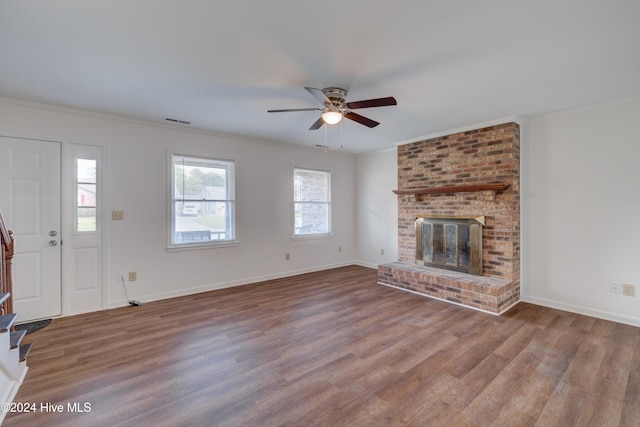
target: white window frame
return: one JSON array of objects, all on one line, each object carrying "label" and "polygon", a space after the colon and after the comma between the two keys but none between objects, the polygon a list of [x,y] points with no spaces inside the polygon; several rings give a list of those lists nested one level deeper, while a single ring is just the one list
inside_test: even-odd
[{"label": "white window frame", "polygon": [[[169,153],[168,160],[170,172],[169,177],[168,206],[169,224],[168,231],[167,250],[175,250],[220,247],[237,245],[237,222],[235,189],[237,164],[235,160],[227,158],[208,156],[173,153]],[[176,188],[175,164],[182,160],[184,165],[216,167],[227,169],[225,198],[217,199],[205,199],[209,202],[221,202],[226,204],[227,211],[225,217],[227,221],[224,238],[219,235],[217,239],[185,242],[174,242],[176,223],[177,203],[183,204],[190,202],[202,202],[202,199],[185,198],[184,191],[177,195]]]},{"label": "white window frame", "polygon": [[[292,172],[292,212],[291,216],[292,220],[292,239],[303,239],[328,237],[333,236],[332,229],[332,172],[328,170],[302,167],[293,167]],[[325,192],[326,196],[326,200],[296,200],[296,175],[298,171],[317,173],[321,173],[325,176],[326,182]],[[326,205],[326,214],[327,230],[315,232],[313,228],[308,231],[302,231],[301,229],[304,224],[297,225],[296,220],[296,203],[305,203],[322,204]]]}]

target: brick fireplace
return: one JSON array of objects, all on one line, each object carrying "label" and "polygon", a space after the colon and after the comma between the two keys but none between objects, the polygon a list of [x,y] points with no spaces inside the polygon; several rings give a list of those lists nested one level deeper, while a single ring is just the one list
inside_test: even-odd
[{"label": "brick fireplace", "polygon": [[[399,261],[379,266],[379,283],[496,314],[500,314],[517,302],[520,294],[520,199],[519,162],[520,132],[518,124],[512,122],[444,136],[398,146],[398,217]],[[482,217],[485,222],[482,232],[482,276],[416,264],[416,218],[438,218],[469,218]]]}]

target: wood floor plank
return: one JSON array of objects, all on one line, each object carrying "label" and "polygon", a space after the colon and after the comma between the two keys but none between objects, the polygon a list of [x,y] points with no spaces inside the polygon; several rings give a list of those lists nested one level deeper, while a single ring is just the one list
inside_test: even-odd
[{"label": "wood floor plank", "polygon": [[640,345],[637,345],[634,350],[634,354],[629,375],[627,379],[627,387],[625,393],[625,399],[621,417],[621,425],[629,426],[640,425]]},{"label": "wood floor plank", "polygon": [[[430,426],[489,426],[640,425],[640,328],[520,302],[501,318],[376,284],[377,271],[356,265],[205,293],[53,320],[52,324],[28,337],[34,346],[28,360],[30,369],[14,401],[64,405],[64,412],[7,413],[4,426],[123,426],[138,425],[171,426]],[[92,411],[83,413],[66,410],[68,404],[89,402]]]},{"label": "wood floor plank", "polygon": [[510,360],[493,353],[487,356],[477,367],[462,378],[455,386],[445,389],[441,396],[442,401],[461,411],[465,409],[481,392],[489,384],[499,375],[501,374],[510,361]]}]

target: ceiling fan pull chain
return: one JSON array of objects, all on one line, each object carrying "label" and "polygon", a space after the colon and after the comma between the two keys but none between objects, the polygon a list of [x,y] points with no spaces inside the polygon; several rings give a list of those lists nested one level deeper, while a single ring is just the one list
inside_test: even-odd
[{"label": "ceiling fan pull chain", "polygon": [[328,126],[324,126],[324,134],[325,140],[324,149],[324,153],[327,154],[328,152],[328,145],[327,130]]}]

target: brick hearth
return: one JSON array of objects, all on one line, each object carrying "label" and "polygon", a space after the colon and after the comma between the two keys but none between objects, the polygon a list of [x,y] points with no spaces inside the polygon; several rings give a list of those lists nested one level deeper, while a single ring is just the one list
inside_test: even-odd
[{"label": "brick hearth", "polygon": [[517,284],[509,280],[480,276],[399,262],[387,264],[380,265],[378,269],[378,279],[380,283],[461,305],[489,312],[495,314],[500,313],[518,301],[518,295],[515,288]]},{"label": "brick hearth", "polygon": [[[418,199],[412,195],[400,195],[398,201],[399,262],[379,266],[379,282],[415,292],[498,314],[519,300],[520,278],[520,235],[519,126],[515,122],[499,125],[435,138],[398,146],[398,189],[437,188],[499,183],[508,184],[508,189],[501,191],[460,192],[441,194],[425,194]],[[415,218],[426,216],[449,216],[470,217],[485,215],[486,223],[483,229],[483,277],[415,265]]]}]

